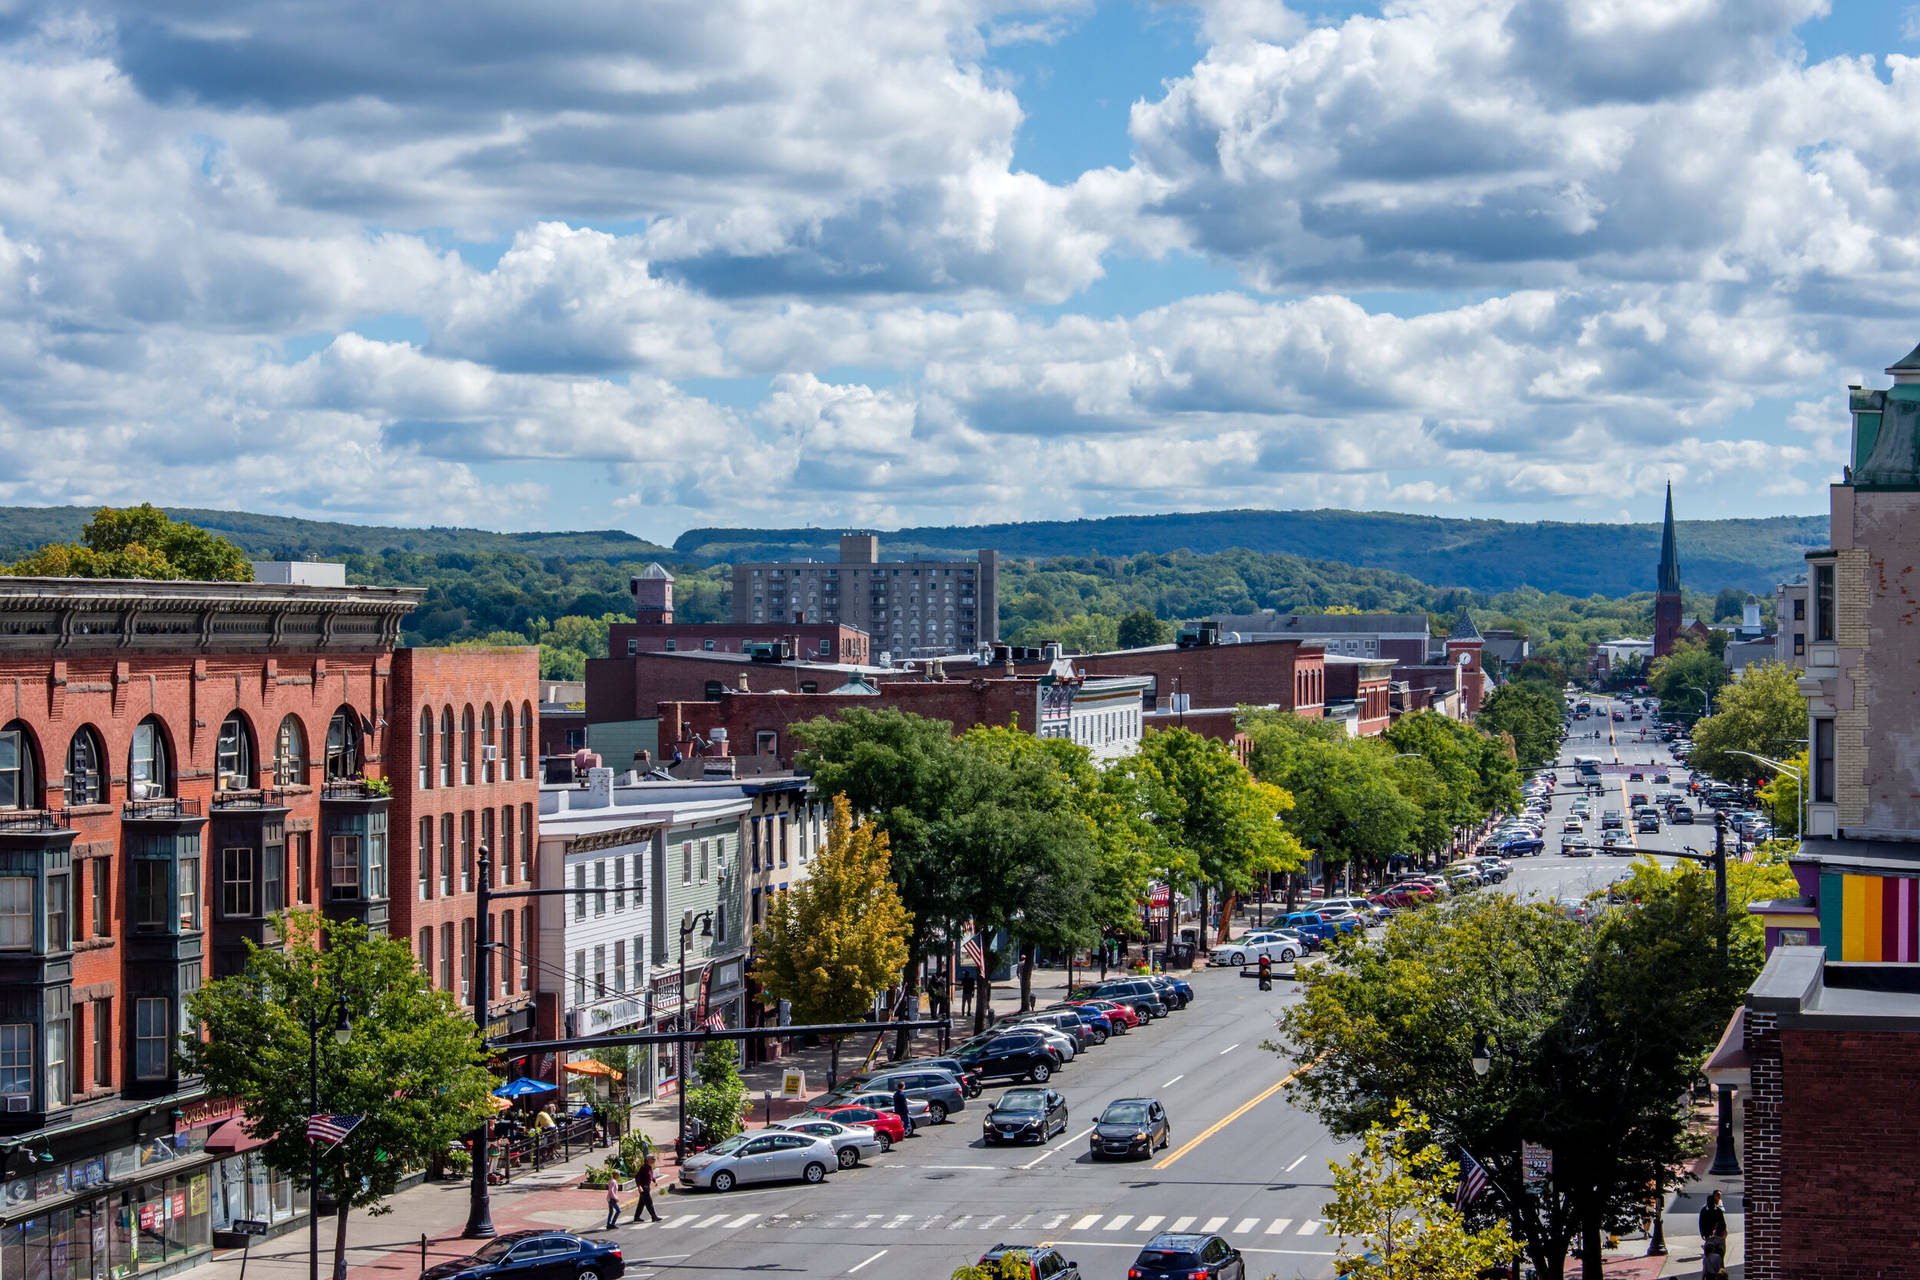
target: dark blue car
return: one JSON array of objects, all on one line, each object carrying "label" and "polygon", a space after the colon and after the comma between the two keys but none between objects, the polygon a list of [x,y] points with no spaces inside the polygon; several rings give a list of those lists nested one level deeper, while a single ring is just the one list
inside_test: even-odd
[{"label": "dark blue car", "polygon": [[422,1273],[422,1280],[619,1280],[626,1268],[618,1245],[551,1230],[524,1230],[499,1235],[470,1256],[436,1265]]},{"label": "dark blue car", "polygon": [[1505,840],[1494,846],[1494,852],[1503,855],[1536,855],[1544,850],[1544,840],[1539,837],[1516,836]]}]

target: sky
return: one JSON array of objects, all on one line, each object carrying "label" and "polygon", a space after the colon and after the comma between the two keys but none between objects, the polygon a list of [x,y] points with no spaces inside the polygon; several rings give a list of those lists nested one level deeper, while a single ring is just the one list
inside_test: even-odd
[{"label": "sky", "polygon": [[1373,4],[1050,0],[670,0],[432,5],[377,0],[0,0],[0,503],[210,506],[358,522],[519,529],[622,528],[664,542],[690,526],[911,526],[1254,507],[1344,507],[1514,519],[1653,520],[1670,478],[1682,518],[1822,513],[1842,459],[1847,384],[1887,385],[1882,371],[1920,341],[1920,5],[1857,0],[1412,0]]}]

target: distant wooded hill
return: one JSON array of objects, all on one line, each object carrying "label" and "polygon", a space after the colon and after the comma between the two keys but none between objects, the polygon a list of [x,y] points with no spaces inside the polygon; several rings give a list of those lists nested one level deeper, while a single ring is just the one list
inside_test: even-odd
[{"label": "distant wooded hill", "polygon": [[[991,547],[1005,556],[1038,559],[1068,556],[1117,557],[1184,550],[1206,555],[1233,549],[1292,555],[1405,574],[1433,586],[1496,593],[1529,586],[1548,593],[1623,595],[1652,589],[1659,555],[1659,524],[1524,523],[1324,509],[1307,511],[1244,510],[1082,520],[910,528],[881,534],[882,556],[965,554]],[[1804,553],[1828,543],[1826,516],[1680,521],[1677,530],[1683,580],[1690,589],[1736,588],[1763,594],[1804,573]],[[686,558],[707,561],[838,557],[838,529],[692,529],[675,540],[674,549]]]}]

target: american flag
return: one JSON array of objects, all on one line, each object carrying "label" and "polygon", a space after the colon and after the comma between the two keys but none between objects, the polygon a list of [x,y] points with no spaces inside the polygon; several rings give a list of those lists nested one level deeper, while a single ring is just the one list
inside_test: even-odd
[{"label": "american flag", "polygon": [[1461,1152],[1461,1182],[1456,1199],[1456,1210],[1462,1212],[1488,1188],[1489,1180],[1486,1170],[1462,1147]]},{"label": "american flag", "polygon": [[336,1144],[344,1140],[364,1117],[356,1115],[312,1115],[307,1126],[307,1136],[310,1142],[321,1141]]},{"label": "american flag", "polygon": [[703,1025],[709,1030],[717,1032],[727,1030],[723,1015],[717,1012],[708,1016]]},{"label": "american flag", "polygon": [[980,971],[984,972],[985,964],[983,949],[977,935],[969,934],[963,943],[961,948],[963,959]]}]

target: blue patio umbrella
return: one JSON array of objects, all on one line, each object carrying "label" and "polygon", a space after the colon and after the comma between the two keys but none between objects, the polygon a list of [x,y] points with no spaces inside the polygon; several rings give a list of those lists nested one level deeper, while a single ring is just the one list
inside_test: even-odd
[{"label": "blue patio umbrella", "polygon": [[494,1091],[495,1096],[514,1098],[552,1091],[557,1087],[553,1084],[542,1082],[525,1077],[520,1077],[508,1082]]}]

